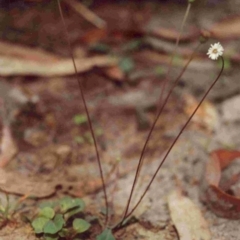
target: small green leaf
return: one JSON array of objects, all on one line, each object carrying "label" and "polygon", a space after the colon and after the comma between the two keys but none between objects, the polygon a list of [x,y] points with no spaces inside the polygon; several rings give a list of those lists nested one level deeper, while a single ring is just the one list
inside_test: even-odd
[{"label": "small green leaf", "polygon": [[130,58],[129,58],[125,57],[127,58],[122,58],[122,59],[119,64],[119,65],[120,68],[123,72],[128,73],[133,69],[135,64],[134,63],[132,59]]},{"label": "small green leaf", "polygon": [[178,66],[181,64],[182,58],[180,55],[176,55],[174,56],[172,61],[173,65],[177,65]]},{"label": "small green leaf", "polygon": [[78,233],[82,233],[86,231],[90,228],[91,225],[86,221],[82,219],[78,218],[76,219],[74,219],[73,224],[73,229]]},{"label": "small green leaf", "polygon": [[115,237],[113,235],[111,230],[110,229],[106,229],[99,235],[98,235],[96,239],[99,240],[115,240]]},{"label": "small green leaf", "polygon": [[92,51],[94,51],[102,53],[106,53],[110,51],[111,50],[110,46],[107,45],[103,43],[97,43],[93,45],[91,45],[89,50]]},{"label": "small green leaf", "polygon": [[79,144],[81,144],[85,142],[84,138],[80,136],[76,136],[74,139],[75,142]]},{"label": "small green leaf", "polygon": [[61,229],[61,231],[57,234],[61,237],[67,237],[68,236],[70,232],[67,228],[65,228]]},{"label": "small green leaf", "polygon": [[61,230],[63,227],[65,223],[64,219],[63,218],[62,214],[56,214],[56,215],[53,220],[48,221],[44,227],[43,230],[44,233],[53,234],[54,234]]},{"label": "small green leaf", "polygon": [[133,40],[129,42],[122,47],[122,51],[133,51],[137,50],[141,47],[142,43],[142,39],[136,39],[138,40]]},{"label": "small green leaf", "polygon": [[78,207],[74,208],[73,209],[68,211],[68,212],[64,214],[65,219],[67,220],[71,217],[81,212],[82,212],[82,208]]},{"label": "small green leaf", "polygon": [[55,211],[50,207],[45,207],[41,209],[40,210],[38,215],[41,217],[44,217],[50,219],[52,219],[54,217],[55,213]]},{"label": "small green leaf", "polygon": [[87,122],[87,118],[86,115],[80,114],[78,114],[74,116],[73,120],[76,125],[80,125]]},{"label": "small green leaf", "polygon": [[61,211],[65,213],[66,212],[72,209],[77,207],[81,209],[82,210],[84,209],[85,205],[84,201],[82,199],[78,198],[74,199],[70,197],[66,197],[60,200],[60,205]]},{"label": "small green leaf", "polygon": [[60,202],[60,207],[62,212],[66,212],[67,210],[71,209],[74,202],[74,199],[70,197],[65,197],[61,199]]},{"label": "small green leaf", "polygon": [[39,217],[35,219],[34,219],[31,225],[32,225],[33,228],[35,232],[35,233],[39,234],[37,233],[42,233],[43,231],[43,229],[46,224],[49,220],[48,218],[43,217]]},{"label": "small green leaf", "polygon": [[58,201],[49,201],[47,202],[42,202],[39,206],[41,209],[47,207],[54,208],[57,204],[58,206]]},{"label": "small green leaf", "polygon": [[154,70],[156,75],[160,76],[164,74],[165,72],[164,68],[160,66],[159,66],[154,69],[156,70]]},{"label": "small green leaf", "polygon": [[58,240],[59,238],[58,234],[44,234],[44,240]]}]

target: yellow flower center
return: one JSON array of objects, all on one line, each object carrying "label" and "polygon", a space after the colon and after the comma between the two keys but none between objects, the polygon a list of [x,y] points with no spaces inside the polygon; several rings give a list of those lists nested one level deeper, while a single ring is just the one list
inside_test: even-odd
[{"label": "yellow flower center", "polygon": [[213,49],[212,53],[213,52],[215,54],[219,53],[218,52],[218,50],[217,49]]}]

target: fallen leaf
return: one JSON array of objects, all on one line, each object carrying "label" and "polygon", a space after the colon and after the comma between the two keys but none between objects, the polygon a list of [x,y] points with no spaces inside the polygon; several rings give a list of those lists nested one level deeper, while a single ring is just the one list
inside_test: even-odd
[{"label": "fallen leaf", "polygon": [[[150,35],[172,41],[176,41],[176,40],[179,36],[179,31],[174,29],[161,27],[157,27],[159,28],[154,28],[151,32],[150,30]],[[188,33],[185,33],[181,35],[180,41],[191,41],[199,37],[200,36],[200,32],[199,29],[191,27],[191,28],[187,29],[189,30]]]},{"label": "fallen leaf", "polygon": [[[206,100],[207,101],[204,101],[196,113],[193,118],[192,121],[202,126],[211,131],[216,130],[219,124],[219,118],[218,113],[214,105],[210,102]],[[198,100],[191,95],[187,94],[185,95],[184,96],[185,105],[184,107],[184,111],[190,118],[190,116],[197,106],[199,102]]]},{"label": "fallen leaf", "polygon": [[[145,239],[158,240],[175,239],[175,235],[172,228],[170,232],[169,229],[164,229],[152,230],[148,228],[143,227],[140,223],[130,224],[125,230],[124,228],[125,232],[124,239]],[[124,234],[120,231],[119,232],[119,238],[116,239],[120,239],[123,237],[120,235]],[[117,232],[116,236],[118,234]]]},{"label": "fallen leaf", "polygon": [[100,29],[96,28],[98,29],[92,29],[86,32],[82,38],[80,39],[82,42],[91,45],[89,44],[93,44],[97,43],[102,40],[106,38],[108,33],[107,34],[107,30],[105,28]]},{"label": "fallen leaf", "polygon": [[193,202],[188,198],[182,195],[183,194],[179,191],[181,190],[174,190],[168,197],[168,204],[170,211],[171,218],[178,232],[178,233],[180,240],[209,240],[211,239],[211,235],[209,230],[208,225],[201,212]]},{"label": "fallen leaf", "polygon": [[221,217],[233,219],[240,219],[240,196],[233,196],[225,192],[219,188],[219,184],[221,177],[221,171],[229,165],[233,161],[238,157],[240,157],[240,151],[232,150],[226,150],[220,149],[212,152],[209,160],[206,166],[206,171],[205,176],[206,184],[205,193],[206,201],[210,209],[217,215]]},{"label": "fallen leaf", "polygon": [[8,172],[3,169],[0,169],[0,190],[4,191],[5,192],[20,195],[26,195],[33,196],[37,198],[42,198],[47,197],[51,195],[56,191],[55,188],[56,183],[38,181],[32,177],[26,177],[25,175],[15,172]]},{"label": "fallen leaf", "polygon": [[[75,73],[74,67],[71,59],[60,59],[51,63],[43,61],[41,62],[36,62],[28,60],[15,58],[11,57],[0,57],[0,76],[30,75],[46,77],[59,76],[66,75],[70,75]],[[75,60],[78,72],[84,72],[89,70],[94,67],[100,67],[113,66],[117,64],[117,59],[113,57],[107,56],[97,56],[93,57],[76,59]]]},{"label": "fallen leaf", "polygon": [[38,48],[34,48],[26,47],[22,45],[14,44],[3,42],[0,41],[0,52],[1,56],[6,56],[16,58],[23,59],[31,61],[42,62],[47,62],[51,63],[59,60],[59,56],[52,54]]},{"label": "fallen leaf", "polygon": [[15,143],[14,142],[11,132],[10,126],[7,124],[6,123],[3,127],[2,136],[1,148],[0,161],[0,168],[2,168],[4,167],[11,161],[18,151],[18,149]]},{"label": "fallen leaf", "polygon": [[240,119],[240,111],[239,107],[240,103],[240,95],[238,95],[231,98],[228,98],[227,100],[223,102],[222,107],[222,117],[224,121],[229,122],[239,121]]},{"label": "fallen leaf", "polygon": [[[0,75],[5,76],[24,75],[47,76],[60,76],[65,75],[74,74],[74,70],[71,59],[65,59],[58,56],[39,49],[26,47],[21,45],[6,43],[0,41],[0,55],[1,53],[0,62]],[[100,67],[113,66],[117,65],[117,59],[109,56],[97,56],[93,57],[86,57],[76,58],[76,64],[79,72],[87,71],[94,67]]]},{"label": "fallen leaf", "polygon": [[230,39],[235,38],[239,38],[240,36],[240,16],[233,16],[235,17],[228,18],[223,20],[216,24],[209,30],[215,38]]},{"label": "fallen leaf", "polygon": [[125,76],[124,72],[117,66],[113,66],[113,67],[106,68],[104,71],[106,75],[112,79],[120,81],[124,81],[123,80]]}]

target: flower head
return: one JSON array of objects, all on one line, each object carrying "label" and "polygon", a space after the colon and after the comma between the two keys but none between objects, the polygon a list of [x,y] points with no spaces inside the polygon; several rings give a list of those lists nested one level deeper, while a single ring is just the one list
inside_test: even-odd
[{"label": "flower head", "polygon": [[209,57],[210,58],[213,60],[217,60],[219,56],[221,56],[222,55],[224,50],[221,44],[219,43],[214,43],[216,44],[211,44],[211,46],[208,51],[207,54]]}]

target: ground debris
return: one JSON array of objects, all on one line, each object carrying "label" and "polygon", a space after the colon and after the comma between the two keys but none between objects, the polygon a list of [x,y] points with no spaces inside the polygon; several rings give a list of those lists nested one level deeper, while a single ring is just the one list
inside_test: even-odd
[{"label": "ground debris", "polygon": [[172,221],[173,221],[178,232],[178,233],[180,240],[209,240],[211,239],[211,235],[206,221],[203,217],[201,212],[193,202],[188,198],[182,195],[182,193],[178,190],[173,190],[168,197],[168,204]]}]

